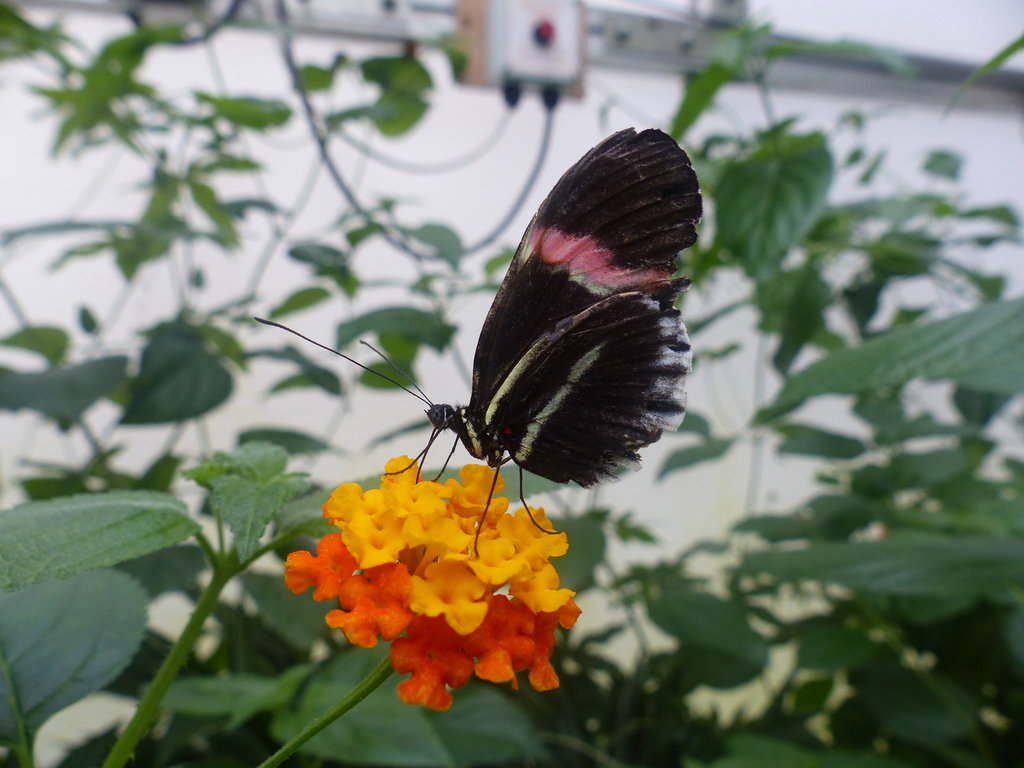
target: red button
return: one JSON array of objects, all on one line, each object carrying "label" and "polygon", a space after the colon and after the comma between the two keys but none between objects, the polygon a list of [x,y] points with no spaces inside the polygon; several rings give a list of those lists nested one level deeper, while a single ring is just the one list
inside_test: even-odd
[{"label": "red button", "polygon": [[540,45],[545,47],[551,44],[555,34],[555,28],[550,22],[545,20],[537,24],[534,30],[534,37],[536,42]]}]

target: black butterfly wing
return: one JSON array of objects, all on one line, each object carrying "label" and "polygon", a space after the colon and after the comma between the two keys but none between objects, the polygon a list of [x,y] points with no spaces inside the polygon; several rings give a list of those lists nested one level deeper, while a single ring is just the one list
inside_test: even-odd
[{"label": "black butterfly wing", "polygon": [[696,225],[702,213],[698,181],[686,154],[671,137],[660,131],[626,129],[608,137],[563,174],[541,206],[521,242],[484,323],[475,354],[471,410],[490,399],[523,354],[548,327],[607,296],[671,277],[675,273],[678,253],[696,242]]},{"label": "black butterfly wing", "polygon": [[659,131],[624,131],[610,136],[565,173],[541,207],[527,231],[485,321],[475,356],[473,395],[465,413],[474,434],[507,450],[520,466],[550,479],[588,486],[610,475],[616,467],[638,461],[637,449],[658,439],[662,430],[676,428],[686,405],[681,383],[689,367],[689,342],[673,302],[689,281],[672,278],[678,252],[696,241],[695,224],[701,213],[699,189],[687,156],[671,138]]},{"label": "black butterfly wing", "polygon": [[612,475],[618,466],[638,464],[638,449],[656,441],[664,429],[675,429],[683,418],[686,402],[682,382],[690,366],[690,346],[673,301],[688,284],[686,278],[660,282],[646,289],[613,294],[567,319],[530,349],[513,372],[512,385],[499,390],[484,416],[498,428],[497,436],[520,467],[561,483],[573,480],[586,488]]}]

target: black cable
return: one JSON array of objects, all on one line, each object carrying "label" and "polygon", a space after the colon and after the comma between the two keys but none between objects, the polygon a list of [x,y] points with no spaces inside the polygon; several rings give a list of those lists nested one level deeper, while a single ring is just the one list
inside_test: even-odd
[{"label": "black cable", "polygon": [[[214,22],[204,28],[200,34],[168,43],[174,46],[187,46],[207,41],[223,27],[233,21],[238,15],[243,5],[248,0],[230,0],[228,7]],[[140,15],[137,8],[127,14],[135,27],[140,27],[143,20]]]},{"label": "black cable", "polygon": [[546,88],[542,93],[545,110],[545,122],[540,147],[532,168],[522,189],[508,212],[492,230],[492,231],[477,242],[463,249],[463,255],[469,255],[485,248],[499,238],[510,223],[517,216],[531,191],[535,185],[549,149],[553,128],[554,112],[559,99],[559,92],[553,88]]},{"label": "black cable", "polygon": [[[281,28],[281,45],[282,55],[291,78],[293,87],[301,102],[309,129],[316,143],[322,160],[331,178],[351,207],[369,222],[370,214],[360,203],[352,190],[342,176],[331,156],[325,139],[320,131],[315,113],[304,86],[299,68],[295,60],[292,48],[288,16],[284,0],[276,0],[276,15]],[[381,231],[381,236],[391,245],[418,260],[428,260],[437,258],[430,254],[420,252],[385,229]]]},{"label": "black cable", "polygon": [[[316,116],[302,81],[301,75],[292,50],[288,16],[284,0],[276,0],[277,19],[281,27],[281,47],[284,60],[292,81],[293,87],[300,99],[309,128],[317,144],[320,155],[330,176],[347,201],[357,213],[369,219],[369,213],[359,202],[339,171],[330,154],[325,138],[320,132]],[[558,89],[548,87],[543,90],[542,99],[546,109],[544,126],[540,146],[533,166],[522,189],[510,209],[488,235],[472,245],[463,248],[463,256],[468,256],[487,247],[500,237],[509,224],[518,214],[537,181],[542,166],[547,156],[553,131],[554,110],[559,100]],[[391,245],[419,260],[435,260],[435,255],[420,252],[384,229],[380,235]],[[518,97],[518,88],[505,88],[506,101],[514,104]],[[515,95],[516,99],[510,101],[510,95]]]}]

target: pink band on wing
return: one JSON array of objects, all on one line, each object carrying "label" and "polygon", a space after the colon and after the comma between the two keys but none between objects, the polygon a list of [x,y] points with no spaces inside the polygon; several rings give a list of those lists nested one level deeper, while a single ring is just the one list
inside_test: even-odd
[{"label": "pink band on wing", "polygon": [[587,236],[572,237],[556,229],[539,229],[532,231],[530,239],[530,253],[538,253],[543,261],[550,264],[564,264],[573,276],[580,276],[598,285],[609,288],[624,288],[641,286],[670,277],[672,273],[657,269],[640,270],[613,265],[614,254],[609,250],[598,245],[594,238]]}]

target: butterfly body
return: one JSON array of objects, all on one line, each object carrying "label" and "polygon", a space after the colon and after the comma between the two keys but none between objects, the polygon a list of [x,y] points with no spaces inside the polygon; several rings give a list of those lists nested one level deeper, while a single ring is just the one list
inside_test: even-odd
[{"label": "butterfly body", "polygon": [[677,253],[696,241],[695,225],[702,213],[699,186],[687,156],[671,137],[658,131],[617,132],[589,152],[560,178],[527,230],[485,320],[475,355],[471,398],[467,406],[434,405],[426,412],[435,430],[453,429],[470,454],[496,468],[511,460],[524,469],[557,482],[574,481],[586,488],[613,475],[618,467],[639,464],[638,450],[680,424],[686,408],[683,381],[690,368],[690,344],[674,301],[689,285],[687,278],[675,278]]}]

